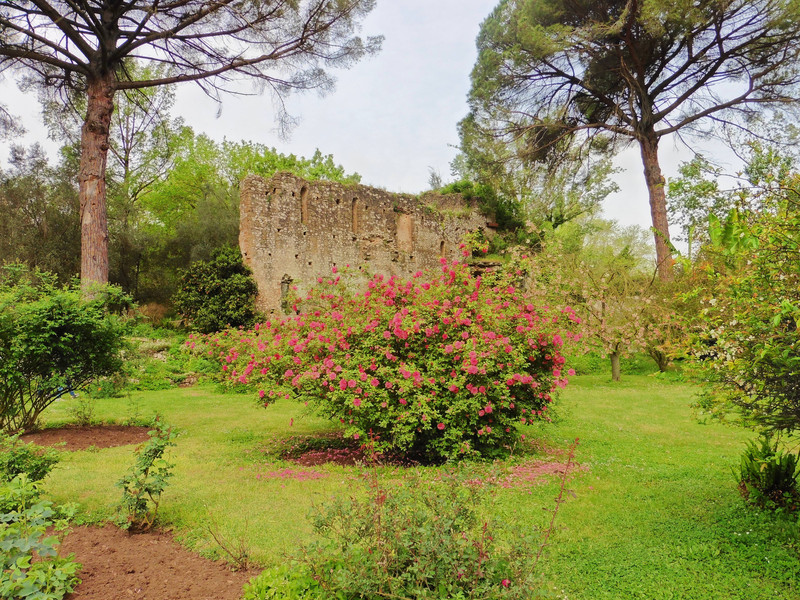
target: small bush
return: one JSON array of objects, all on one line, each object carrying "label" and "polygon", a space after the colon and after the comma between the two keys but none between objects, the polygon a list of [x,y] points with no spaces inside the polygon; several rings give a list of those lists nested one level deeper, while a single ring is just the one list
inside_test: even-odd
[{"label": "small bush", "polygon": [[330,598],[306,569],[302,567],[291,568],[285,565],[264,570],[261,574],[251,579],[245,586],[242,600],[326,600]]},{"label": "small bush", "polygon": [[122,327],[119,319],[110,313],[111,309],[125,303],[125,297],[112,288],[100,288],[89,299],[77,285],[72,287],[59,287],[52,276],[40,273],[32,273],[17,264],[0,268],[0,394],[0,431],[16,432],[33,428],[42,412],[58,398],[102,376],[114,373],[121,367]]},{"label": "small bush", "polygon": [[750,502],[761,507],[784,507],[792,510],[800,507],[800,490],[798,490],[798,455],[779,451],[777,441],[773,442],[770,435],[765,434],[757,441],[750,441],[742,455],[739,470],[735,473],[743,496]]},{"label": "small bush", "polygon": [[255,319],[255,299],[257,288],[250,269],[243,264],[239,248],[225,247],[214,252],[210,261],[198,261],[182,273],[180,289],[172,296],[176,310],[191,322],[192,326],[200,332],[209,333],[221,330],[227,327],[251,326]]},{"label": "small bush", "polygon": [[82,427],[89,426],[95,422],[95,414],[96,402],[95,397],[87,394],[83,394],[74,398],[69,408],[69,412],[72,417],[75,424]]},{"label": "small bush", "polygon": [[505,525],[486,515],[494,514],[491,505],[493,486],[489,481],[476,480],[473,471],[448,473],[436,480],[424,479],[419,475],[406,476],[402,481],[381,484],[374,473],[367,478],[368,488],[366,496],[335,500],[316,515],[313,527],[323,540],[304,549],[303,565],[332,597],[377,600],[381,598],[403,598],[417,600],[451,599],[456,598],[529,599],[541,585],[535,572],[543,536],[541,532],[516,525]]},{"label": "small bush", "polygon": [[60,541],[57,535],[65,530],[69,519],[74,513],[74,507],[55,508],[49,501],[39,501],[39,488],[22,473],[6,483],[0,483],[0,521],[3,525],[0,529],[0,598],[29,598],[39,600],[60,600],[75,589],[80,580],[77,575],[81,565],[75,562],[72,555],[68,557],[58,557],[57,547]]},{"label": "small bush", "polygon": [[136,450],[136,461],[129,473],[118,481],[117,486],[123,490],[120,507],[121,517],[119,524],[122,528],[143,531],[149,530],[155,522],[162,494],[172,474],[173,465],[163,458],[168,447],[175,446],[174,439],[177,435],[172,428],[166,425],[162,419],[156,418],[153,430],[149,431],[150,440]]},{"label": "small bush", "polygon": [[19,436],[8,436],[0,433],[0,482],[10,481],[18,475],[25,474],[30,482],[42,480],[52,469],[59,460],[59,453],[52,449],[45,449],[32,444],[27,444],[19,441]]}]

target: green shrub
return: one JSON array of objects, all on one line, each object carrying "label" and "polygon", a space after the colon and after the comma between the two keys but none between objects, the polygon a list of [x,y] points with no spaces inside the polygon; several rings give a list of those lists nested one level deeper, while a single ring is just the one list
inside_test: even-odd
[{"label": "green shrub", "polygon": [[177,435],[172,428],[166,425],[162,419],[156,418],[153,430],[149,431],[150,440],[136,451],[136,460],[129,473],[116,483],[122,490],[122,499],[120,505],[121,518],[119,524],[122,528],[143,531],[149,530],[155,522],[162,492],[166,488],[174,466],[163,458],[168,447],[175,446],[174,439]]},{"label": "green shrub", "polygon": [[0,548],[0,598],[47,600],[59,600],[73,591],[80,581],[77,575],[81,565],[73,561],[73,556],[59,558],[57,548],[60,540],[57,535],[65,530],[69,519],[74,513],[74,508],[68,507],[57,509],[48,501],[39,501],[39,488],[22,473],[0,485]]},{"label": "green shrub", "polygon": [[31,482],[42,480],[52,469],[59,459],[59,453],[52,449],[45,449],[30,443],[26,444],[19,441],[19,436],[10,436],[0,433],[0,482],[9,481],[19,474],[25,474]]},{"label": "green shrub", "polygon": [[314,518],[314,528],[323,540],[305,548],[302,560],[308,570],[331,597],[370,600],[393,598],[424,600],[464,598],[529,599],[541,585],[534,573],[542,541],[539,532],[518,525],[504,526],[488,516],[494,513],[490,506],[492,485],[488,481],[475,480],[474,472],[446,474],[434,481],[414,475],[389,483],[379,482],[376,476],[367,477],[369,488],[365,497],[334,500]]},{"label": "green shrub", "polygon": [[191,322],[192,326],[201,332],[208,333],[221,330],[227,327],[251,326],[255,319],[255,298],[257,288],[250,269],[243,264],[241,254],[238,248],[226,247],[215,251],[210,261],[198,261],[182,273],[180,289],[172,296],[176,310]]},{"label": "green shrub", "polygon": [[125,297],[111,287],[95,290],[93,297],[87,297],[78,286],[58,287],[52,275],[29,272],[24,266],[8,265],[0,269],[0,389],[0,430],[13,432],[33,428],[40,414],[59,397],[82,387],[101,376],[112,374],[121,367],[122,331],[120,320],[110,313],[110,309],[125,302]]},{"label": "green shrub", "polygon": [[461,180],[449,184],[437,191],[441,194],[459,193],[466,200],[476,202],[483,213],[494,217],[502,231],[524,230],[525,226],[523,212],[518,200],[501,195],[492,186],[481,183],[477,183],[467,180]]},{"label": "green shrub", "polygon": [[800,503],[800,490],[798,490],[798,455],[779,451],[777,441],[773,443],[771,435],[764,434],[758,442],[751,440],[742,456],[738,472],[734,472],[739,482],[742,494],[749,502],[762,507],[784,507],[795,510]]},{"label": "green shrub", "polygon": [[265,570],[260,574],[252,579],[245,586],[242,600],[325,600],[329,597],[306,569],[301,566],[293,568],[284,565]]}]

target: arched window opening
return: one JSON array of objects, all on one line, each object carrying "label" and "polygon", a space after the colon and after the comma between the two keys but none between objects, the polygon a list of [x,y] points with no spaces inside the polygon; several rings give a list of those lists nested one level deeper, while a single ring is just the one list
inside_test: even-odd
[{"label": "arched window opening", "polygon": [[302,225],[308,225],[308,188],[304,185],[301,190],[300,198],[301,220]]}]

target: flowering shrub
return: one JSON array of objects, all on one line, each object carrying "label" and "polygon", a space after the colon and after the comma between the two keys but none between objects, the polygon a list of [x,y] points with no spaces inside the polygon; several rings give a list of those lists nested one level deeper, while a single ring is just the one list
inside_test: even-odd
[{"label": "flowering shrub", "polygon": [[779,171],[754,180],[761,187],[751,209],[733,209],[723,221],[714,216],[709,218],[709,246],[704,249],[707,260],[695,269],[696,289],[689,296],[699,307],[692,354],[707,386],[696,407],[719,417],[737,416],[742,423],[773,432],[800,432],[800,290],[800,209],[800,173]]},{"label": "flowering shrub", "polygon": [[419,272],[407,281],[377,275],[370,280],[365,291],[354,294],[335,271],[330,279],[319,279],[317,286],[295,308],[299,314],[266,322],[250,330],[235,330],[199,339],[191,338],[187,344],[221,360],[225,379],[234,385],[252,385],[265,405],[279,397],[296,398],[312,405],[322,414],[346,425],[345,436],[370,441],[378,452],[406,453],[437,461],[477,455],[491,456],[507,452],[517,437],[516,427],[544,415],[556,389],[567,385],[562,345],[576,336],[571,329],[579,320],[570,308],[559,310],[534,305],[531,298],[513,284],[521,274],[515,271],[473,275],[468,265],[442,259],[441,272],[430,277]]}]

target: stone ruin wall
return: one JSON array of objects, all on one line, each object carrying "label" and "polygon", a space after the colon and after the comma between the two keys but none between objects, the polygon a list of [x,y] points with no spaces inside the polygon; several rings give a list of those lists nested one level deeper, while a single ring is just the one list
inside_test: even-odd
[{"label": "stone ruin wall", "polygon": [[243,180],[241,186],[239,243],[245,262],[253,271],[259,290],[257,305],[262,312],[279,311],[290,279],[302,295],[321,276],[330,275],[334,266],[360,268],[367,272],[406,277],[419,270],[438,267],[441,256],[452,260],[461,256],[458,247],[464,234],[480,228],[491,234],[491,226],[473,205],[465,203],[460,194],[446,195],[430,192],[418,197],[392,193],[360,185],[344,185],[332,182],[309,182],[289,173],[278,173],[269,180],[251,175]]}]

